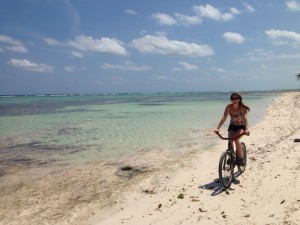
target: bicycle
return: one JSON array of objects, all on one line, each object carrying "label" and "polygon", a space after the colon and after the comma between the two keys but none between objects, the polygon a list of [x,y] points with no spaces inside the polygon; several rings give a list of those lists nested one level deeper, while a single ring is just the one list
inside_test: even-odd
[{"label": "bicycle", "polygon": [[222,185],[225,190],[229,188],[234,178],[234,167],[237,166],[238,168],[239,173],[242,174],[245,170],[247,163],[247,155],[246,146],[244,142],[240,142],[243,150],[243,162],[242,164],[238,162],[238,159],[237,154],[234,150],[234,148],[232,142],[233,141],[237,139],[246,134],[245,132],[242,133],[235,138],[225,138],[218,132],[214,132],[223,140],[228,140],[228,149],[224,152],[222,154],[220,158],[218,171],[219,173],[219,179]]}]

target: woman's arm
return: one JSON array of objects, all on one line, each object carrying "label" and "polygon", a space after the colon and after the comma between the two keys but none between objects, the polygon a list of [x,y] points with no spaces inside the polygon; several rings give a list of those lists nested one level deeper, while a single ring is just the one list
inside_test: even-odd
[{"label": "woman's arm", "polygon": [[247,113],[247,109],[244,108],[244,113],[243,113],[245,124],[245,129],[246,127],[245,133],[249,133],[249,127]]},{"label": "woman's arm", "polygon": [[226,120],[230,111],[230,105],[227,105],[225,109],[224,113],[220,121],[218,126],[217,127],[215,131],[219,131],[219,130]]}]

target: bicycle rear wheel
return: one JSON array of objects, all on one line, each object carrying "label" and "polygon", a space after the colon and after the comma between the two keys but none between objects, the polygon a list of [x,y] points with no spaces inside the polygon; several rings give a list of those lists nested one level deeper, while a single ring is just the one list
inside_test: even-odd
[{"label": "bicycle rear wheel", "polygon": [[224,189],[228,189],[230,186],[232,182],[233,178],[233,172],[234,168],[233,163],[234,160],[231,154],[227,151],[223,153],[222,152],[219,163],[219,178],[221,183],[224,188]]},{"label": "bicycle rear wheel", "polygon": [[246,146],[244,142],[241,142],[241,144],[243,152],[243,159],[244,165],[238,165],[238,170],[240,173],[240,174],[244,172],[246,168],[247,162],[247,155]]}]

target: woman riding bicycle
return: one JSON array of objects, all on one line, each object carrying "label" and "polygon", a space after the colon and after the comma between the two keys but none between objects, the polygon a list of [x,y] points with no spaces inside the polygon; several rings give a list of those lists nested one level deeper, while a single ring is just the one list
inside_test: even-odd
[{"label": "woman riding bicycle", "polygon": [[[249,129],[248,124],[247,113],[251,109],[243,103],[242,100],[242,96],[238,93],[232,93],[230,97],[230,99],[232,103],[227,105],[225,109],[224,115],[222,117],[220,122],[215,131],[215,132],[219,132],[219,130],[226,120],[229,114],[231,118],[230,123],[228,130],[228,134],[229,138],[234,138],[236,137],[243,132],[245,132],[245,134],[249,134]],[[238,159],[239,164],[243,164],[243,154],[242,147],[240,143],[240,138],[239,138],[235,140],[234,141],[237,151]]]}]

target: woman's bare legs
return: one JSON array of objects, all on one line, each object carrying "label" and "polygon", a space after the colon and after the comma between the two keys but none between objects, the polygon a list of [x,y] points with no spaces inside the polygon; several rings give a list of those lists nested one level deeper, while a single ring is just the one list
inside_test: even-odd
[{"label": "woman's bare legs", "polygon": [[[239,159],[243,159],[244,155],[243,157],[243,152],[242,147],[240,143],[240,138],[234,141],[236,147],[236,151]],[[243,131],[244,130],[239,130],[235,132],[233,131],[229,131],[228,134],[230,138],[234,138],[241,134]]]},{"label": "woman's bare legs", "polygon": [[236,150],[236,151],[239,159],[243,159],[244,155],[243,157],[243,152],[242,147],[239,140],[240,139],[235,140]]}]

